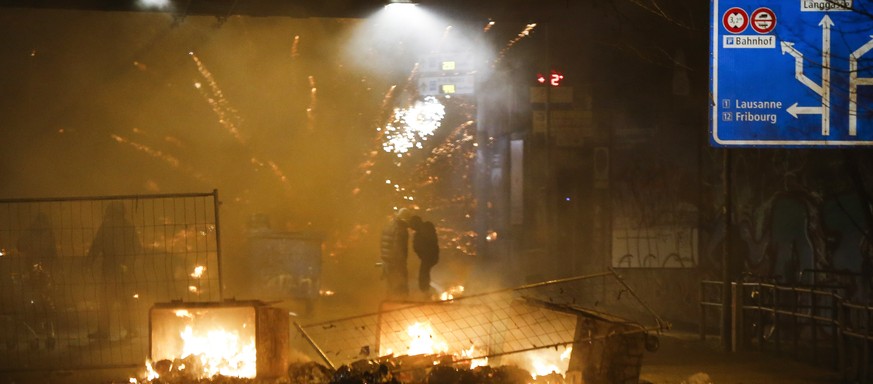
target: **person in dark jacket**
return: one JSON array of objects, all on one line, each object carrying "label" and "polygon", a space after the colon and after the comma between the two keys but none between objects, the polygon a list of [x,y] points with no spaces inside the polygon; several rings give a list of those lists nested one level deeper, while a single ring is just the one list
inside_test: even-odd
[{"label": "person in dark jacket", "polygon": [[380,248],[380,255],[383,272],[382,278],[387,280],[388,292],[389,299],[404,299],[408,294],[408,272],[407,268],[408,248],[409,235],[408,234],[408,225],[407,221],[411,213],[408,209],[402,207],[384,228],[381,235]]},{"label": "person in dark jacket", "polygon": [[128,339],[134,337],[136,333],[133,321],[133,294],[131,287],[134,263],[135,258],[141,253],[142,247],[136,227],[128,216],[124,204],[120,201],[112,201],[106,208],[102,222],[96,233],[88,252],[88,259],[97,264],[103,286],[98,289],[100,308],[96,332],[89,334],[89,338],[107,341],[110,337],[110,320],[113,312],[118,313],[120,325],[126,332],[123,337]]},{"label": "person in dark jacket", "polygon": [[416,215],[411,217],[409,221],[410,227],[414,232],[413,239],[413,248],[421,262],[419,272],[418,280],[419,288],[422,293],[430,293],[430,277],[431,269],[439,262],[439,251],[438,240],[434,224],[429,221],[423,221],[421,217]]}]

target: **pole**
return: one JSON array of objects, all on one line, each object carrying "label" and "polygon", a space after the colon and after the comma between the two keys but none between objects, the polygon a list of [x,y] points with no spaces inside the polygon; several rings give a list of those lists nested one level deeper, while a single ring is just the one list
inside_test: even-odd
[{"label": "pole", "polygon": [[731,277],[730,272],[732,244],[732,179],[731,175],[732,171],[732,160],[730,148],[725,148],[723,155],[723,163],[724,207],[723,211],[725,224],[725,232],[723,245],[722,266],[722,315],[721,338],[723,349],[730,352],[732,348],[732,335],[731,331],[732,319],[732,311],[730,307],[732,303],[731,296]]},{"label": "pole", "polygon": [[551,70],[551,66],[549,32],[548,24],[544,22],[543,25],[545,53],[545,67],[544,72],[547,76],[547,80],[545,84],[545,97],[544,110],[545,118],[544,122],[545,136],[545,169],[546,185],[545,192],[546,202],[545,211],[546,215],[547,241],[546,247],[548,260],[553,263],[554,271],[554,276],[559,277],[563,276],[564,267],[559,261],[557,254],[558,233],[556,201],[557,201],[556,190],[555,171],[554,169],[551,121],[550,115],[551,111],[551,85],[548,80]]},{"label": "pole", "polygon": [[212,193],[213,197],[214,220],[216,241],[216,257],[219,271],[218,275],[219,293],[219,300],[224,301],[224,288],[221,271],[223,270],[222,261],[221,236],[220,231],[219,213],[220,203],[218,192],[218,189],[214,189]]}]

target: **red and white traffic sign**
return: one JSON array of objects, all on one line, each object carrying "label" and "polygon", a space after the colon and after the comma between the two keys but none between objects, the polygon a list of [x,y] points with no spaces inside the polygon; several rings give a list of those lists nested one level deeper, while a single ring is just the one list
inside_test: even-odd
[{"label": "red and white traffic sign", "polygon": [[776,17],[774,12],[770,9],[765,7],[761,7],[752,12],[751,19],[751,25],[752,29],[760,34],[765,34],[771,32],[775,28],[776,22]]},{"label": "red and white traffic sign", "polygon": [[722,21],[724,27],[729,33],[735,34],[743,32],[747,27],[749,23],[749,17],[744,9],[737,7],[732,7],[723,14]]}]

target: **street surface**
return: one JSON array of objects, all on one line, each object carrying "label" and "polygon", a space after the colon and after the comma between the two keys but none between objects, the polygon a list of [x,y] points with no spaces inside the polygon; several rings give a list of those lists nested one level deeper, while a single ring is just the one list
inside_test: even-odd
[{"label": "street surface", "polygon": [[710,384],[809,384],[840,383],[840,373],[823,366],[819,367],[796,361],[787,356],[781,357],[768,353],[753,351],[735,353],[723,351],[719,340],[715,336],[701,342],[697,333],[677,331],[669,331],[660,337],[660,347],[658,351],[646,354],[642,363],[641,383],[664,384]]}]

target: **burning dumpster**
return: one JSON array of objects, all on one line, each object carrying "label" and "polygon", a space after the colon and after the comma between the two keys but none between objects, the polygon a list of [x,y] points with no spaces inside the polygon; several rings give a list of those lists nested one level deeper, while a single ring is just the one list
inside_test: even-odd
[{"label": "burning dumpster", "polygon": [[186,303],[179,301],[155,304],[150,310],[149,327],[150,357],[149,378],[180,376],[192,379],[208,378],[217,375],[246,378],[275,378],[286,374],[289,333],[289,317],[286,311],[269,306],[259,301],[230,301]]}]

